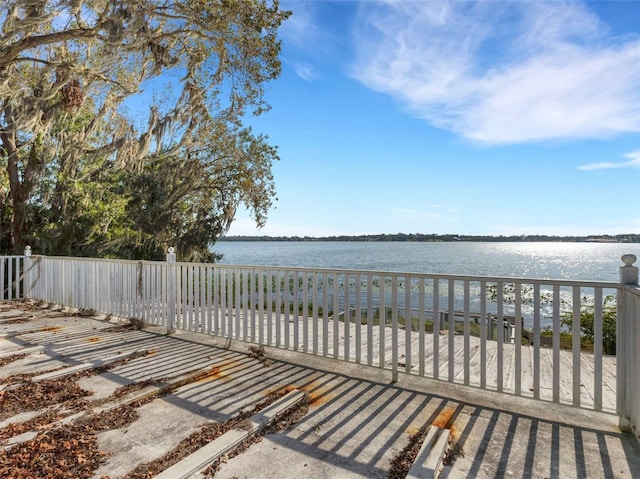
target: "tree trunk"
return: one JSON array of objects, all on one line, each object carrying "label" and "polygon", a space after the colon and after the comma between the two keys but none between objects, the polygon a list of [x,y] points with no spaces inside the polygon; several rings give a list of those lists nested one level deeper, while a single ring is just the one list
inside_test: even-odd
[{"label": "tree trunk", "polygon": [[26,203],[24,195],[23,186],[20,181],[18,167],[18,151],[16,141],[15,129],[10,127],[0,133],[0,138],[7,157],[7,171],[9,178],[10,191],[9,196],[11,204],[12,216],[12,225],[10,235],[10,247],[15,254],[20,253],[26,245],[25,235],[26,213]]}]

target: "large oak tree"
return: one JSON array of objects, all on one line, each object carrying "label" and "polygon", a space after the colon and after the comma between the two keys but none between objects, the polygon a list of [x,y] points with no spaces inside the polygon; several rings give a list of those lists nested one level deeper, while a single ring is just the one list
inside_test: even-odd
[{"label": "large oak tree", "polygon": [[172,242],[194,257],[204,258],[209,244],[228,228],[240,203],[248,206],[258,226],[263,224],[275,193],[270,165],[278,156],[265,137],[243,126],[245,114],[259,115],[269,108],[263,96],[266,83],[280,75],[278,28],[290,13],[279,9],[277,0],[0,0],[0,164],[4,170],[0,178],[0,245],[20,252],[28,242],[49,253],[155,257]]}]

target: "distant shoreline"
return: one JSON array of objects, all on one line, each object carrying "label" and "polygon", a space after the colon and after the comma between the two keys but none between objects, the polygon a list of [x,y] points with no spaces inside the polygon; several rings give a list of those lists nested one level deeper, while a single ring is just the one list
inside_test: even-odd
[{"label": "distant shoreline", "polygon": [[407,242],[455,242],[459,241],[472,242],[574,242],[597,243],[640,243],[640,234],[597,235],[579,236],[526,235],[499,236],[485,235],[426,234],[410,234],[399,233],[395,234],[357,235],[345,235],[321,237],[299,236],[223,236],[218,239],[219,242],[228,241],[304,241],[313,242],[332,241],[355,242],[380,242],[384,241]]}]

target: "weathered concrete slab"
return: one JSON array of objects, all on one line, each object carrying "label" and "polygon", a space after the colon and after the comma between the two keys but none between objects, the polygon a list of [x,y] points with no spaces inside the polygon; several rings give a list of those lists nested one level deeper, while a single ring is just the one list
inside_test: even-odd
[{"label": "weathered concrete slab", "polygon": [[156,476],[157,479],[187,479],[208,467],[223,456],[231,453],[237,449],[240,445],[254,434],[269,425],[277,416],[304,399],[305,395],[302,391],[295,390],[290,392],[260,412],[248,418],[248,426],[244,430],[232,429],[213,441],[177,463]]},{"label": "weathered concrete slab", "polygon": [[[140,418],[124,428],[98,433],[100,449],[108,454],[106,463],[93,476],[121,477],[140,464],[163,456],[203,424],[227,420],[276,391],[295,388],[305,391],[310,397],[309,413],[287,430],[271,434],[222,466],[216,477],[310,478],[387,478],[391,460],[405,448],[411,436],[426,424],[447,429],[463,453],[442,470],[441,477],[459,478],[468,477],[640,477],[640,448],[634,436],[619,433],[616,416],[475,389],[401,374],[397,383],[391,383],[389,371],[286,351],[265,348],[270,365],[248,354],[248,344],[188,332],[169,336],[150,331],[100,332],[106,325],[90,318],[46,318],[41,321],[59,321],[60,329],[20,337],[12,348],[43,345],[47,351],[55,351],[64,364],[76,364],[127,349],[148,349],[154,353],[117,367],[97,377],[83,379],[85,385],[94,385],[102,398],[116,387],[136,381],[167,378],[198,368],[211,367],[216,371],[202,380],[183,385],[170,394],[136,408]],[[57,359],[46,354],[35,354],[43,370],[50,369]],[[14,362],[0,368],[0,378],[16,371]],[[60,334],[73,322],[73,334]]]},{"label": "weathered concrete slab", "polygon": [[46,349],[41,345],[39,346],[35,346],[27,348],[18,348],[14,350],[6,351],[0,353],[0,359],[7,358],[14,355],[29,355],[39,353]]},{"label": "weathered concrete slab", "polygon": [[[123,359],[133,359],[147,354],[147,350],[137,350],[135,351],[130,351],[105,358],[98,359],[94,361],[79,364],[36,375],[30,378],[30,382],[39,382],[52,379],[56,379],[71,375],[72,374],[107,365]],[[22,383],[16,383],[11,385],[0,385],[0,391],[5,390],[18,388]]]},{"label": "weathered concrete slab", "polygon": [[9,309],[4,309],[0,310],[0,322],[9,321],[14,320],[18,318],[29,318],[30,316],[20,309],[13,308]]}]

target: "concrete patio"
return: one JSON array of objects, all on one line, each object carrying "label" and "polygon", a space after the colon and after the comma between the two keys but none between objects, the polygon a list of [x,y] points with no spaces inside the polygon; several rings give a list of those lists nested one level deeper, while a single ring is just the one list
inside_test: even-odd
[{"label": "concrete patio", "polygon": [[[442,466],[439,477],[626,478],[640,477],[640,447],[635,437],[618,431],[618,416],[502,394],[401,374],[394,384],[389,371],[267,347],[264,358],[251,353],[249,343],[180,331],[168,337],[161,328],[148,327],[141,330],[114,330],[114,324],[98,317],[81,317],[17,303],[0,303],[0,357],[8,357],[23,351],[27,354],[0,367],[0,381],[16,374],[42,372],[143,350],[149,353],[101,373],[79,379],[78,384],[94,393],[90,400],[106,399],[119,386],[145,380],[175,377],[198,368],[213,367],[216,373],[182,386],[137,408],[140,418],[125,428],[98,432],[99,449],[109,455],[92,477],[123,477],[141,463],[163,456],[203,424],[224,421],[264,399],[269,393],[296,388],[308,392],[309,406],[307,414],[286,430],[268,435],[222,465],[215,477],[308,478],[388,478],[392,459],[402,452],[413,434],[430,426],[448,429],[459,453],[449,465]],[[0,421],[0,427],[27,420],[37,413],[28,411]]]}]

